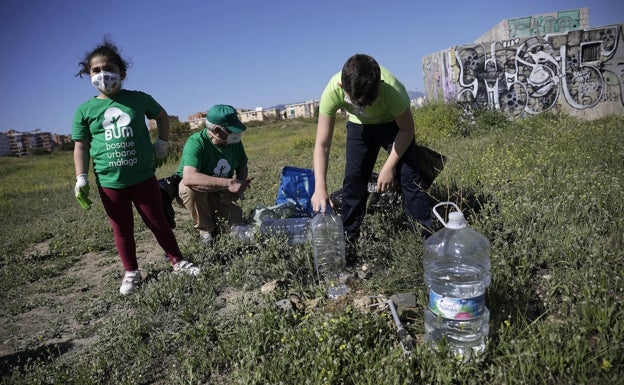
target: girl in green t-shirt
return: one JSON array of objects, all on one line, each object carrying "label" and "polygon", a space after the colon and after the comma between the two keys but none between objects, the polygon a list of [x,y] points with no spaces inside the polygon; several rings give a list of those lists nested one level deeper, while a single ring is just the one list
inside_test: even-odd
[{"label": "girl in green t-shirt", "polygon": [[[90,209],[88,173],[89,165],[92,158],[95,180],[103,206],[113,230],[115,242],[125,273],[120,289],[122,295],[133,294],[141,280],[137,259],[134,235],[133,204],[143,220],[165,252],[175,271],[198,275],[201,269],[184,259],[172,230],[164,214],[158,183],[155,176],[155,168],[163,164],[166,159],[169,130],[169,118],[164,109],[148,94],[138,91],[122,90],[122,82],[125,78],[128,64],[120,55],[117,47],[106,37],[103,43],[87,54],[79,64],[81,68],[76,76],[89,75],[91,82],[98,90],[99,94],[78,107],[73,120],[72,137],[75,142],[74,161],[76,176],[75,196],[83,208]],[[148,128],[145,123],[145,117],[157,121],[158,138],[152,146]]]}]

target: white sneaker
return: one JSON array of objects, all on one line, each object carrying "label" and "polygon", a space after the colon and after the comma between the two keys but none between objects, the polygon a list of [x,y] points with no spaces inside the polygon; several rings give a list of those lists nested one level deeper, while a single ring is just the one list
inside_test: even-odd
[{"label": "white sneaker", "polygon": [[126,271],[120,289],[120,294],[125,295],[131,294],[135,292],[141,280],[141,275],[138,269],[133,271]]},{"label": "white sneaker", "polygon": [[198,266],[193,265],[192,263],[185,260],[183,260],[172,266],[173,267],[174,273],[184,273],[190,275],[195,276],[199,274],[201,270]]}]

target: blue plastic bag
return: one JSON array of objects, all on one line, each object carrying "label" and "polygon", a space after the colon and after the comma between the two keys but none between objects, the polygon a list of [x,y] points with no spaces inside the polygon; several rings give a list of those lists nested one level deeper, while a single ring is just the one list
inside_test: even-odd
[{"label": "blue plastic bag", "polygon": [[294,217],[309,217],[313,216],[313,212],[311,200],[315,188],[313,171],[310,169],[285,166],[282,170],[276,201],[277,205],[289,202],[295,205],[295,210]]}]

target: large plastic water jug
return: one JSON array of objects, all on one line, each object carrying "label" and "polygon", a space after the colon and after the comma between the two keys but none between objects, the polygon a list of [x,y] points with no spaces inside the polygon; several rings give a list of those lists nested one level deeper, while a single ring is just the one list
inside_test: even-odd
[{"label": "large plastic water jug", "polygon": [[[486,289],[490,284],[490,244],[484,236],[468,226],[464,216],[457,205],[451,202],[444,202],[434,206],[433,212],[445,227],[425,240],[423,257],[424,269],[424,281],[429,291],[429,305],[425,310],[425,340],[436,346],[442,339],[446,340],[447,346],[454,355],[466,360],[485,351],[489,329],[490,314],[485,302],[486,298]],[[447,223],[437,211],[438,207],[453,205],[455,209],[448,214]]]}]

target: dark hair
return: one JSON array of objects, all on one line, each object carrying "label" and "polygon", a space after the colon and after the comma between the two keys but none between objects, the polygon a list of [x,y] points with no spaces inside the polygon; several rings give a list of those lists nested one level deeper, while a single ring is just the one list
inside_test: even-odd
[{"label": "dark hair", "polygon": [[130,65],[127,61],[122,58],[116,45],[112,41],[110,37],[107,34],[104,38],[103,43],[99,45],[93,50],[86,53],[84,59],[78,64],[81,68],[79,72],[75,75],[82,78],[82,74],[90,75],[91,61],[95,56],[105,56],[120,68],[120,76],[125,77],[127,69]]},{"label": "dark hair", "polygon": [[342,87],[354,104],[361,106],[369,106],[374,102],[378,95],[379,86],[381,79],[380,69],[379,65],[373,57],[363,54],[355,54],[347,60],[342,69],[341,79]]}]

